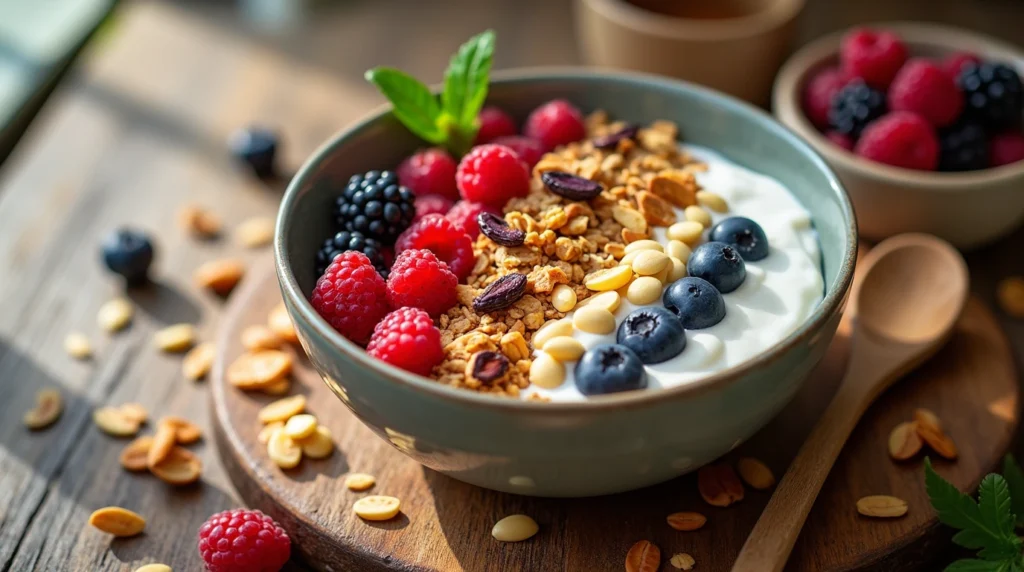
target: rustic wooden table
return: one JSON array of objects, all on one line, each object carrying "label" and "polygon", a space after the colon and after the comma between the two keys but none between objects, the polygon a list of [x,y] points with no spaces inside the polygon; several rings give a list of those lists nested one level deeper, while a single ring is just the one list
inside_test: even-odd
[{"label": "rustic wooden table", "polygon": [[[205,386],[182,379],[179,357],[158,353],[149,338],[158,327],[177,322],[197,323],[205,339],[212,338],[223,303],[191,285],[190,272],[202,262],[230,254],[252,263],[270,256],[268,251],[243,251],[227,239],[201,244],[185,236],[175,223],[175,212],[183,203],[198,202],[218,212],[230,227],[249,217],[274,213],[281,189],[262,186],[234,169],[224,151],[224,139],[233,128],[254,121],[280,127],[285,136],[284,163],[292,168],[331,134],[381,101],[361,77],[362,70],[379,63],[396,65],[424,77],[439,77],[449,54],[461,40],[488,26],[499,30],[498,67],[576,63],[569,2],[552,0],[408,2],[397,0],[360,0],[327,6],[303,28],[269,36],[250,33],[220,4],[139,2],[126,5],[115,32],[93,47],[44,110],[3,170],[0,185],[0,379],[0,570],[132,570],[143,562],[165,562],[180,571],[200,569],[194,534],[208,514],[239,505],[209,441],[198,446],[204,465],[202,485],[173,491],[152,477],[126,473],[116,460],[123,443],[96,430],[90,412],[99,405],[139,401],[155,415],[178,414],[207,426],[209,397]],[[800,29],[804,40],[860,20],[930,18],[979,29],[1024,44],[1024,6],[1015,0],[811,1]],[[132,328],[111,337],[96,326],[97,307],[123,290],[99,265],[97,246],[104,233],[122,223],[144,228],[158,238],[157,285],[131,293],[139,309]],[[987,301],[999,276],[1024,273],[1024,230],[993,247],[969,256],[976,291]],[[136,539],[115,541],[84,524],[93,508],[112,504],[133,507],[150,518],[151,533]],[[67,408],[55,427],[30,434],[20,421],[40,388],[60,387]],[[93,360],[78,362],[63,353],[63,337],[72,330],[87,332],[96,349]],[[1024,323],[1003,320],[1019,358],[1024,355]]]}]

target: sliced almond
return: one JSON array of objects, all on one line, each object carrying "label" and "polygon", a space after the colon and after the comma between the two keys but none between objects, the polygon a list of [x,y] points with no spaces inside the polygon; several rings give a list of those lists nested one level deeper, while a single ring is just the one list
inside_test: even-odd
[{"label": "sliced almond", "polygon": [[958,450],[955,444],[949,436],[940,431],[936,431],[934,427],[917,423],[917,433],[925,443],[933,450],[941,456],[949,460],[955,460],[958,456]]},{"label": "sliced almond", "polygon": [[905,500],[896,497],[884,495],[873,495],[864,497],[858,500],[856,504],[858,513],[865,516],[880,518],[893,518],[902,516],[906,514],[908,510],[908,506]]},{"label": "sliced almond", "polygon": [[72,332],[65,337],[64,344],[64,349],[68,355],[76,359],[84,360],[90,358],[93,352],[91,344],[89,340],[84,334],[77,332]]},{"label": "sliced almond", "polygon": [[906,460],[915,456],[920,450],[922,446],[922,441],[917,431],[917,422],[904,422],[897,425],[890,434],[888,442],[888,447],[889,455],[895,460]]},{"label": "sliced almond", "polygon": [[686,553],[677,553],[671,557],[670,561],[669,561],[672,566],[677,569],[687,571],[692,570],[695,564],[695,559],[690,555]]},{"label": "sliced almond", "polygon": [[244,329],[241,334],[241,341],[244,348],[250,351],[279,349],[285,341],[266,325],[253,325]]},{"label": "sliced almond", "polygon": [[97,315],[97,321],[100,327],[106,331],[111,332],[119,331],[125,327],[131,322],[134,312],[134,307],[129,300],[122,298],[117,298],[104,303],[100,308]]},{"label": "sliced almond", "polygon": [[913,418],[919,427],[923,427],[932,431],[942,433],[943,430],[941,422],[938,416],[930,410],[925,408],[919,408],[914,411]]},{"label": "sliced almond", "polygon": [[303,413],[291,416],[286,422],[284,429],[285,433],[294,440],[299,441],[314,434],[316,432],[318,424],[316,417],[307,413]]},{"label": "sliced almond", "polygon": [[182,372],[185,378],[194,381],[201,380],[207,376],[212,367],[216,357],[216,346],[211,342],[204,342],[192,348],[184,357],[182,363]]},{"label": "sliced almond", "polygon": [[273,462],[279,467],[283,469],[290,469],[295,467],[300,463],[302,455],[301,447],[285,433],[283,428],[273,431],[268,441],[267,446],[268,455]]},{"label": "sliced almond", "polygon": [[288,377],[277,381],[260,389],[265,394],[275,396],[287,395],[290,391],[292,381]]},{"label": "sliced almond", "polygon": [[638,210],[632,208],[617,205],[612,208],[612,215],[616,222],[628,229],[635,232],[641,232],[646,233],[647,229],[647,223],[644,217]]},{"label": "sliced almond", "polygon": [[166,327],[157,331],[154,335],[154,345],[163,351],[173,353],[183,352],[191,348],[195,342],[196,338],[196,332],[193,325],[185,323],[181,323]]},{"label": "sliced almond", "polygon": [[648,191],[666,200],[680,209],[697,204],[696,193],[699,187],[692,173],[680,171],[666,171],[652,178],[648,184]]},{"label": "sliced almond", "polygon": [[181,417],[173,416],[166,416],[161,419],[161,424],[165,423],[173,427],[175,431],[175,439],[177,444],[184,445],[190,444],[196,442],[202,438],[202,431],[200,427],[194,423]]},{"label": "sliced almond", "polygon": [[146,521],[142,516],[132,511],[116,506],[108,506],[95,511],[90,515],[88,523],[95,528],[118,537],[131,537],[139,534],[145,529]]},{"label": "sliced almond", "polygon": [[226,374],[228,382],[241,389],[261,389],[287,376],[291,371],[293,359],[290,354],[276,350],[262,350],[255,352],[249,352],[242,355],[229,365]]},{"label": "sliced almond", "polygon": [[652,543],[646,540],[642,540],[635,543],[629,550],[626,556],[625,565],[626,572],[657,572],[660,568],[661,564],[660,557],[660,549]]},{"label": "sliced almond", "polygon": [[743,481],[756,490],[766,490],[775,485],[775,478],[771,470],[762,462],[757,459],[749,457],[744,457],[737,460],[737,469]]},{"label": "sliced almond", "polygon": [[163,481],[173,485],[180,486],[190,484],[200,479],[202,465],[198,457],[190,451],[180,446],[175,446],[165,458],[158,464],[150,467],[150,471]]},{"label": "sliced almond", "polygon": [[237,228],[234,234],[237,243],[247,248],[256,248],[268,245],[273,241],[275,222],[273,218],[265,217],[255,217],[242,222]]},{"label": "sliced almond", "polygon": [[356,515],[363,519],[373,521],[379,521],[388,520],[396,516],[400,512],[401,504],[399,499],[392,496],[372,495],[361,498],[354,503],[353,508]]},{"label": "sliced almond", "polygon": [[96,409],[93,413],[93,418],[94,422],[101,430],[110,435],[118,437],[127,437],[134,436],[138,431],[141,424],[137,417],[131,413],[127,414],[118,407],[105,406]]},{"label": "sliced almond", "polygon": [[36,395],[36,406],[24,414],[23,419],[24,424],[31,430],[41,430],[53,424],[61,416],[63,409],[63,400],[60,392],[55,389],[42,389]]},{"label": "sliced almond", "polygon": [[261,423],[268,424],[277,421],[284,423],[294,415],[298,415],[304,411],[306,406],[306,397],[300,394],[288,397],[272,402],[261,409],[258,413],[258,418]]},{"label": "sliced almond", "polygon": [[636,196],[638,203],[639,209],[647,223],[653,226],[666,227],[677,221],[677,216],[671,204],[662,198],[648,191],[640,191]]},{"label": "sliced almond", "polygon": [[138,437],[126,446],[122,451],[119,458],[121,465],[126,469],[132,471],[144,471],[148,469],[147,459],[149,451],[153,443],[153,437],[146,435]]},{"label": "sliced almond", "polygon": [[371,475],[363,473],[353,473],[346,476],[344,483],[349,490],[357,491],[363,491],[367,490],[375,485],[375,478]]},{"label": "sliced almond", "polygon": [[203,264],[194,271],[193,276],[195,282],[199,287],[209,289],[222,296],[229,294],[242,278],[245,272],[245,266],[241,261],[230,259],[222,259],[208,262]]},{"label": "sliced almond", "polygon": [[[322,459],[332,455],[334,448],[333,436],[325,426],[319,425],[312,434],[306,437],[296,440],[302,450],[304,456],[314,459]],[[287,425],[285,430],[287,431]]]},{"label": "sliced almond", "polygon": [[702,467],[698,472],[698,488],[703,499],[712,506],[725,507],[744,499],[744,490],[741,482],[732,467],[727,462]]},{"label": "sliced almond", "polygon": [[700,513],[694,512],[678,512],[669,515],[666,519],[669,526],[676,530],[683,531],[693,531],[702,528],[706,522],[706,517]]},{"label": "sliced almond", "polygon": [[283,302],[273,308],[268,317],[268,327],[284,340],[291,343],[298,343],[298,337],[291,319]]},{"label": "sliced almond", "polygon": [[258,442],[263,445],[266,445],[269,441],[270,437],[275,430],[283,428],[284,424],[282,421],[274,421],[264,426],[260,431],[257,437]]},{"label": "sliced almond", "polygon": [[222,225],[219,217],[210,211],[197,205],[187,205],[179,211],[179,223],[183,228],[194,236],[198,238],[208,239],[216,236],[220,233]]},{"label": "sliced almond", "polygon": [[147,455],[147,466],[151,468],[165,460],[176,445],[176,427],[172,424],[162,420],[158,425],[156,433]]}]

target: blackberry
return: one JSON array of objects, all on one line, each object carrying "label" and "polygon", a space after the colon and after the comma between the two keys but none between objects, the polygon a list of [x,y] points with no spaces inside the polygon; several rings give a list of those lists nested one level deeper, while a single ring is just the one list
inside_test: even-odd
[{"label": "blackberry", "polygon": [[940,148],[939,171],[966,171],[984,169],[988,167],[988,141],[984,130],[978,123],[960,123],[939,132]]},{"label": "blackberry", "polygon": [[379,241],[369,238],[358,232],[343,230],[326,240],[316,254],[315,261],[315,270],[317,278],[322,276],[329,265],[340,253],[347,251],[358,251],[367,256],[381,275],[386,279],[388,275],[388,271],[383,252],[383,247]]},{"label": "blackberry", "polygon": [[833,97],[828,114],[829,124],[838,132],[856,138],[869,123],[885,114],[887,110],[885,94],[868,86],[861,80],[857,80],[845,86]]},{"label": "blackberry", "polygon": [[375,239],[387,246],[393,245],[398,235],[408,227],[415,216],[414,195],[406,188],[399,185],[397,176],[389,171],[369,171],[364,174],[352,176],[341,196],[337,198],[335,212],[338,223],[343,230],[359,232],[365,237]]},{"label": "blackberry", "polygon": [[967,63],[961,69],[957,82],[965,97],[965,105],[963,115],[968,121],[976,122],[993,131],[1001,130],[1018,126],[1024,109],[1024,88],[1020,77],[1012,67],[1001,63],[985,63],[979,64]]}]

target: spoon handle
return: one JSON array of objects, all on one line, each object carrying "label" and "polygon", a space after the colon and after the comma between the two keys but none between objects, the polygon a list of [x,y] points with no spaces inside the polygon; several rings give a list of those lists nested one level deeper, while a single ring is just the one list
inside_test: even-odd
[{"label": "spoon handle", "polygon": [[731,572],[781,572],[785,566],[800,531],[828,474],[844,444],[870,401],[865,395],[862,384],[853,382],[852,376],[858,376],[858,372],[850,370],[839,389],[785,474],[741,550]]}]

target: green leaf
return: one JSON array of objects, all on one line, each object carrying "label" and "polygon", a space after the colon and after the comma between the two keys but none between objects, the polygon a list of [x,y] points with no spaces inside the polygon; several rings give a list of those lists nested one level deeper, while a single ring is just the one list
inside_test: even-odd
[{"label": "green leaf", "polygon": [[441,97],[443,109],[455,119],[460,131],[474,135],[477,128],[477,116],[486,98],[495,45],[495,32],[488,30],[465,42],[452,58],[445,73],[444,88]]},{"label": "green leaf", "polygon": [[1010,572],[1012,564],[1006,561],[1001,561],[997,562],[984,560],[972,559],[962,559],[954,562],[944,569],[945,572]]},{"label": "green leaf", "polygon": [[1016,462],[1012,454],[1007,454],[1004,459],[1003,474],[1009,488],[1011,499],[1011,509],[1016,518],[1016,526],[1024,526],[1024,472]]},{"label": "green leaf", "polygon": [[978,554],[984,559],[997,560],[1021,555],[1021,543],[1014,533],[1014,517],[1011,511],[1011,501],[1009,489],[1006,481],[1002,476],[995,474],[985,476],[979,486],[978,505],[985,527],[994,531],[1004,541],[993,547],[987,547]]},{"label": "green leaf", "polygon": [[386,67],[378,67],[366,72],[366,79],[375,85],[393,105],[393,114],[412,132],[428,142],[437,144],[444,143],[447,139],[447,133],[442,127],[442,111],[437,99],[424,84],[400,70]]}]

